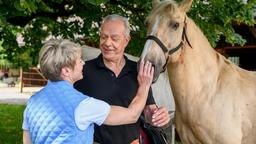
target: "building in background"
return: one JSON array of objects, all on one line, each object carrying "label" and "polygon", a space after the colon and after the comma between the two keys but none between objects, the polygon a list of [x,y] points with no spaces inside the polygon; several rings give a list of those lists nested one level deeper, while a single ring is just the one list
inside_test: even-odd
[{"label": "building in background", "polygon": [[247,40],[247,42],[244,46],[240,46],[236,45],[232,46],[225,43],[223,39],[221,39],[217,46],[216,50],[225,56],[230,60],[242,68],[246,69],[247,70],[256,71],[256,26],[249,26],[242,24],[235,26],[235,31],[240,34],[241,36]]}]

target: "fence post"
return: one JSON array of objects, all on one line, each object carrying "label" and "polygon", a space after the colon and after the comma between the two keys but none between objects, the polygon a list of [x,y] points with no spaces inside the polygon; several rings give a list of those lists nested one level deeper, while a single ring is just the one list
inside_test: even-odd
[{"label": "fence post", "polygon": [[24,92],[23,91],[23,70],[21,66],[20,68],[20,93]]}]

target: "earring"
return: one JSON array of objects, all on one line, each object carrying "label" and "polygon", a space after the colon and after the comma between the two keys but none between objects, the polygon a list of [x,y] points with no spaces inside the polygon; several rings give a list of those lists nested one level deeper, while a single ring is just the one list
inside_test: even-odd
[{"label": "earring", "polygon": [[70,75],[69,78],[72,84],[73,82],[74,84],[74,81],[72,77]]}]

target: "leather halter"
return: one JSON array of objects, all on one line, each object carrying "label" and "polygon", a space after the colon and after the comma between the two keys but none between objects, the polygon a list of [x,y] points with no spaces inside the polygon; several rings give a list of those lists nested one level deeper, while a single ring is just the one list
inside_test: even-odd
[{"label": "leather halter", "polygon": [[192,47],[189,41],[188,40],[186,33],[187,24],[186,22],[186,18],[185,20],[182,35],[182,39],[178,46],[177,46],[174,48],[173,49],[169,48],[166,47],[159,38],[153,35],[148,35],[146,39],[146,41],[149,40],[154,40],[162,50],[164,53],[164,54],[168,53],[168,56],[167,56],[165,64],[164,64],[161,72],[163,72],[167,69],[166,68],[169,58],[169,56],[176,52],[178,50],[182,47],[184,43],[183,44],[184,40],[186,40],[188,44],[192,49]]}]

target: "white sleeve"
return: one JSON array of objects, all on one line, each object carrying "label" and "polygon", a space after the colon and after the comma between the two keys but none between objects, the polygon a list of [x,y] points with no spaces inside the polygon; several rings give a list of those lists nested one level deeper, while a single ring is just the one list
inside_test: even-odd
[{"label": "white sleeve", "polygon": [[110,107],[111,108],[109,104],[103,101],[95,99],[95,98],[94,98],[91,97],[87,98],[81,102],[80,103],[75,110],[75,121],[79,129],[84,130],[90,125],[90,124],[95,123],[98,125],[100,125],[104,122],[108,115],[110,111]]},{"label": "white sleeve", "polygon": [[27,125],[26,112],[26,108],[23,114],[23,118],[22,129],[25,130],[29,130],[28,123]]}]

